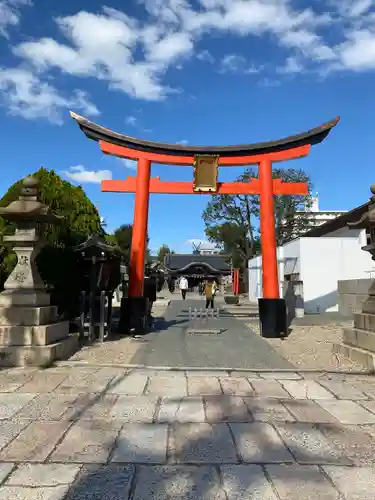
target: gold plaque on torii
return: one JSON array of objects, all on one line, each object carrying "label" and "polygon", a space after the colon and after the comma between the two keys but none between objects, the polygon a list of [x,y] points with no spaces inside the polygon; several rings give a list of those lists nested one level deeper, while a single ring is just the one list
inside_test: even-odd
[{"label": "gold plaque on torii", "polygon": [[200,155],[195,157],[194,164],[194,173],[193,192],[217,192],[218,173],[218,169],[219,155]]}]

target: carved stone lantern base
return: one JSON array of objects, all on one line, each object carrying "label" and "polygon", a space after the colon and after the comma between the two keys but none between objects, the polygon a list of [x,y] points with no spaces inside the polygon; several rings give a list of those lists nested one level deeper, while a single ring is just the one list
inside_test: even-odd
[{"label": "carved stone lantern base", "polygon": [[21,290],[6,290],[0,294],[0,306],[8,306],[6,307],[15,306],[48,306],[50,303],[50,296],[46,292],[39,290],[29,290],[25,289]]},{"label": "carved stone lantern base", "polygon": [[19,366],[47,366],[56,360],[66,359],[79,349],[79,341],[78,336],[69,334],[69,321],[57,321],[57,307],[49,306],[0,306],[0,366],[4,367]]},{"label": "carved stone lantern base", "polygon": [[372,373],[375,373],[375,314],[362,312],[358,313],[354,313],[354,324],[353,328],[344,328],[342,343],[333,344],[333,352],[337,354],[341,355],[362,366]]}]

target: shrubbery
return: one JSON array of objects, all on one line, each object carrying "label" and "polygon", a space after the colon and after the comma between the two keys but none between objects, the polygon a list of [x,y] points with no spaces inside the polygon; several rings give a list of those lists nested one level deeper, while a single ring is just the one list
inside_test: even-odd
[{"label": "shrubbery", "polygon": [[[59,306],[60,313],[65,313],[68,317],[72,317],[78,312],[79,300],[83,277],[79,265],[78,256],[73,252],[72,248],[86,240],[89,235],[96,234],[104,237],[105,235],[101,225],[99,213],[80,186],[76,187],[63,180],[54,172],[42,168],[32,175],[39,179],[39,200],[50,207],[56,214],[65,217],[58,225],[45,227],[43,237],[47,243],[38,256],[38,267],[41,275],[51,292],[53,303]],[[4,283],[16,262],[16,258],[10,247],[3,240],[4,235],[13,234],[15,228],[9,223],[0,217],[0,244],[1,268],[0,284],[2,288]],[[20,196],[23,178],[10,187],[8,191],[0,201],[0,206],[5,207]]]}]

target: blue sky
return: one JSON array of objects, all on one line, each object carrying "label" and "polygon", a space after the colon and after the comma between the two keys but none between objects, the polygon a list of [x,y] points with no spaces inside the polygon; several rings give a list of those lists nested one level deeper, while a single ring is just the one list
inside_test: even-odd
[{"label": "blue sky", "polygon": [[[87,140],[68,114],[72,110],[106,126],[139,137],[174,143],[225,145],[275,139],[306,130],[339,115],[343,120],[322,145],[314,147],[309,157],[288,165],[305,169],[311,176],[315,191],[319,192],[321,210],[350,209],[368,200],[370,184],[375,183],[375,172],[372,154],[375,136],[375,0],[108,0],[103,7],[103,1],[0,0],[0,72],[1,192],[5,192],[13,182],[43,165],[82,185],[112,229],[123,223],[132,223],[134,196],[129,194],[100,193],[101,178],[121,179],[135,174],[133,163],[102,155],[96,142]],[[175,196],[153,195],[150,202],[149,229],[152,250],[166,242],[177,251],[189,250],[186,240],[204,238],[204,225],[200,215],[209,198],[202,196]],[[164,180],[192,180],[192,168],[154,165],[153,172]],[[220,171],[221,180],[233,180],[243,169],[227,168]]]}]

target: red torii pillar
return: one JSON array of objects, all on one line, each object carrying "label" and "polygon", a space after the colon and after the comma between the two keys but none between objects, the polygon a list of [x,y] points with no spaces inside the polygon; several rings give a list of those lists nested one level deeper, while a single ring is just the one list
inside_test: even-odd
[{"label": "red torii pillar", "polygon": [[135,193],[134,219],[130,260],[130,284],[129,295],[131,300],[141,298],[143,294],[145,255],[146,250],[149,197],[150,193],[177,194],[211,194],[203,192],[196,192],[193,182],[178,182],[162,181],[158,178],[151,178],[151,163],[183,165],[192,166],[197,156],[218,156],[218,166],[245,166],[251,164],[258,164],[258,178],[245,183],[237,182],[216,183],[215,194],[260,194],[260,223],[263,279],[263,297],[259,301],[259,311],[262,336],[273,337],[283,335],[287,331],[285,301],[279,298],[279,286],[275,230],[274,195],[308,195],[308,185],[303,183],[285,183],[272,177],[272,163],[291,160],[307,156],[312,145],[322,142],[331,130],[338,123],[339,118],[307,132],[274,142],[228,147],[200,147],[165,144],[142,140],[114,132],[91,122],[75,113],[70,113],[80,127],[89,138],[99,141],[102,153],[138,161],[137,178],[129,177],[125,180],[112,180],[102,181],[102,192],[111,192]]}]

